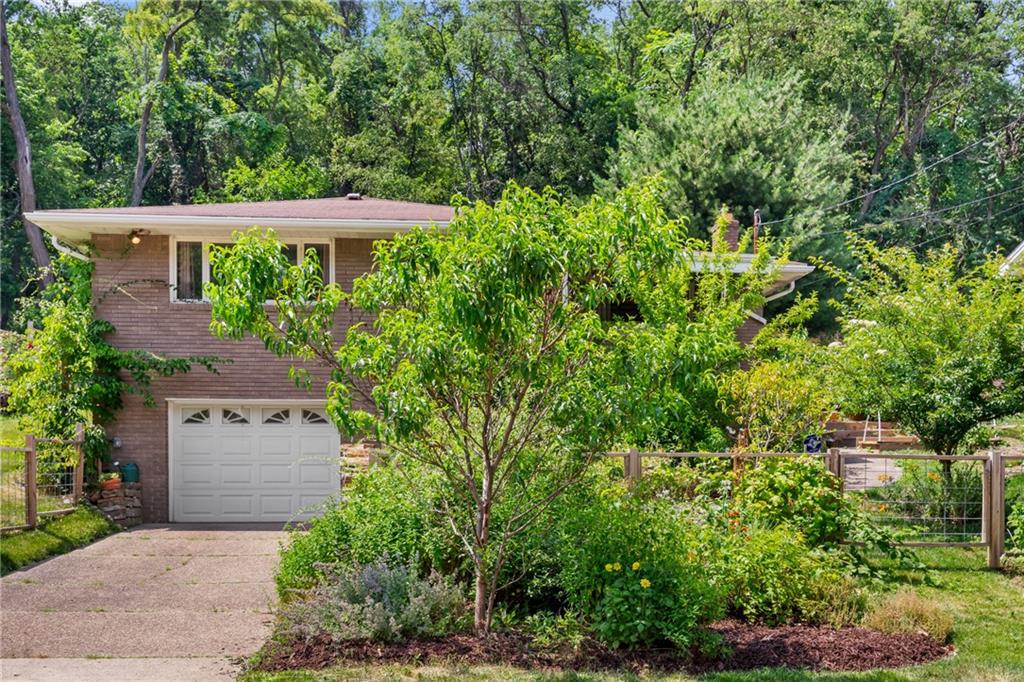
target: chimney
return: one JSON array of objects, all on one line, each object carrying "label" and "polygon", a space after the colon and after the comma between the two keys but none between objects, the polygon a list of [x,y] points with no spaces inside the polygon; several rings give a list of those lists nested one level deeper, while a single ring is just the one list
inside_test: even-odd
[{"label": "chimney", "polygon": [[739,223],[730,212],[725,214],[726,224],[725,229],[721,231],[715,230],[712,235],[712,239],[714,243],[723,238],[731,250],[735,251],[738,247],[740,228]]}]

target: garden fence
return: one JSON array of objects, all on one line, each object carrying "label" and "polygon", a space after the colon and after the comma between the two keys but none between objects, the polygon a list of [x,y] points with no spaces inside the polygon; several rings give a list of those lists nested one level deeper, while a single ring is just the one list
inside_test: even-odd
[{"label": "garden fence", "polygon": [[84,485],[84,461],[83,457],[84,425],[78,424],[75,439],[42,439],[30,434],[25,436],[25,447],[0,446],[0,532],[35,528],[41,518],[65,514],[73,510],[82,498]]},{"label": "garden fence", "polygon": [[764,459],[809,457],[821,460],[826,468],[837,477],[844,495],[854,500],[877,523],[899,530],[902,544],[908,546],[987,547],[989,567],[998,568],[1007,537],[1005,508],[1006,498],[1007,462],[1024,460],[1024,456],[992,452],[983,455],[951,456],[917,453],[850,451],[834,448],[819,454],[766,452],[762,453],[644,452],[634,449],[623,452],[609,452],[606,456],[622,458],[626,480],[635,480],[643,476],[645,459],[692,460],[729,460],[737,472]]}]

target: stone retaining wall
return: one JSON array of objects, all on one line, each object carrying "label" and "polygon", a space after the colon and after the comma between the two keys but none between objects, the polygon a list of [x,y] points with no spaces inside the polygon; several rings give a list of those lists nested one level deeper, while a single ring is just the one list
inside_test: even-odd
[{"label": "stone retaining wall", "polygon": [[104,515],[123,527],[131,527],[142,523],[142,483],[122,483],[120,488],[112,490],[102,490],[91,499]]}]

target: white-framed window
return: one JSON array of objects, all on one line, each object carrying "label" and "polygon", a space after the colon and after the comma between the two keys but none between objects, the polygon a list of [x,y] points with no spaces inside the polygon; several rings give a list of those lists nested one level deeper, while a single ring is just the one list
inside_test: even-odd
[{"label": "white-framed window", "polygon": [[[230,246],[231,242],[219,239],[189,238],[171,238],[170,253],[171,302],[204,302],[203,286],[211,279],[209,252],[212,246]],[[321,265],[325,283],[334,282],[333,239],[296,239],[283,241],[285,255],[292,264],[299,264],[311,248],[316,253]]]}]

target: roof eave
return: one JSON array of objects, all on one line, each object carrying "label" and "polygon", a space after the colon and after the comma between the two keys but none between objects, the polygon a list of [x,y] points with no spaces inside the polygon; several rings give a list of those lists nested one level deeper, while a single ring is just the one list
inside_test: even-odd
[{"label": "roof eave", "polygon": [[123,234],[134,229],[145,229],[151,233],[179,236],[200,236],[219,232],[248,229],[253,227],[272,228],[284,235],[311,234],[373,238],[386,238],[409,230],[416,226],[436,225],[444,228],[450,221],[410,220],[296,218],[197,216],[180,216],[114,213],[78,213],[67,211],[37,211],[25,214],[25,218],[48,232],[69,243],[81,244],[87,242],[95,234]]}]

